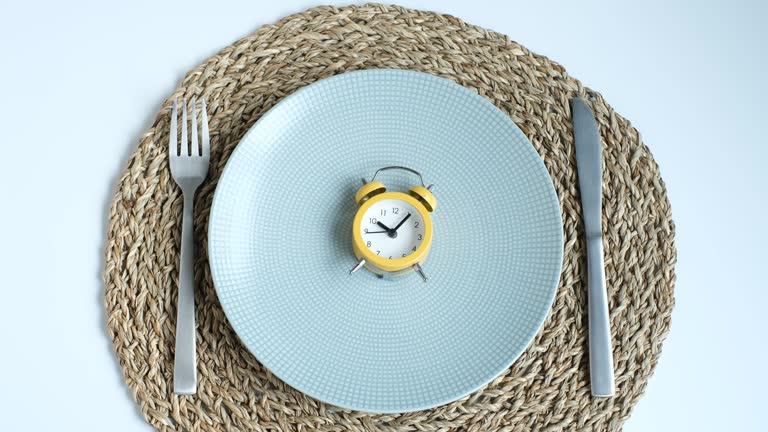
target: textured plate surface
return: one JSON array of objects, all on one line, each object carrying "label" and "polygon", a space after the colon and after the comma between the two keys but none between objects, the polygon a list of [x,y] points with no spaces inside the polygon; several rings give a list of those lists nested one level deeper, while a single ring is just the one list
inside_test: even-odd
[{"label": "textured plate surface", "polygon": [[[342,74],[314,83],[285,98],[257,122],[238,145],[218,183],[209,224],[209,260],[218,296],[232,326],[255,357],[286,383],[314,397],[340,407],[375,412],[406,412],[432,407],[455,400],[483,386],[507,368],[531,342],[544,321],[554,297],[562,264],[563,238],[559,203],[546,168],[526,137],[509,118],[481,96],[450,81],[422,73],[397,70],[369,70]],[[377,167],[402,164],[422,171],[427,183],[434,183],[439,206],[433,215],[434,237],[432,251],[424,267],[431,281],[425,284],[414,274],[383,281],[364,271],[347,275],[355,262],[351,246],[351,225],[356,209],[353,197],[362,176],[369,179]],[[392,190],[406,190],[418,180],[405,173],[385,172],[378,177]]]}]

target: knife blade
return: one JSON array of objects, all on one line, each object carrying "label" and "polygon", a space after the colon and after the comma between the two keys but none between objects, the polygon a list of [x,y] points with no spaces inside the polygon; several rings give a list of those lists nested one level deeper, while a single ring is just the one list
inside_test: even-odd
[{"label": "knife blade", "polygon": [[608,303],[605,282],[602,237],[602,145],[598,128],[594,115],[585,101],[577,97],[572,100],[572,107],[576,160],[584,223],[587,243],[589,347],[591,392],[595,397],[609,397],[614,395],[615,387]]}]

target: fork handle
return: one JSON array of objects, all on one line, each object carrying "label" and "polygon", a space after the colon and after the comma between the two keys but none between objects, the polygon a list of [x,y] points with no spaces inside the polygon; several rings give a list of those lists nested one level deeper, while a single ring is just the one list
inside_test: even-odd
[{"label": "fork handle", "polygon": [[176,338],[174,368],[174,393],[179,394],[192,394],[196,393],[197,379],[195,306],[194,293],[194,254],[195,256],[193,222],[194,190],[190,193],[184,193],[183,200],[183,209],[179,287],[177,309]]}]

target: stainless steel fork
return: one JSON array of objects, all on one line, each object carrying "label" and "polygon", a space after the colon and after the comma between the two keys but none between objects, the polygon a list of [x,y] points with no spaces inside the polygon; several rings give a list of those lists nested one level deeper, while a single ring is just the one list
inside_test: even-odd
[{"label": "stainless steel fork", "polygon": [[201,142],[198,141],[197,117],[195,113],[196,101],[192,98],[191,109],[191,140],[188,140],[187,128],[188,124],[186,99],[183,101],[182,116],[181,142],[177,140],[177,121],[178,115],[177,102],[174,98],[170,128],[169,149],[169,157],[172,176],[183,192],[183,210],[180,269],[179,273],[174,374],[174,393],[179,394],[194,394],[197,386],[196,333],[194,290],[194,257],[195,253],[193,221],[194,196],[196,191],[207,175],[209,162],[210,148],[208,125],[205,100],[201,104]]}]

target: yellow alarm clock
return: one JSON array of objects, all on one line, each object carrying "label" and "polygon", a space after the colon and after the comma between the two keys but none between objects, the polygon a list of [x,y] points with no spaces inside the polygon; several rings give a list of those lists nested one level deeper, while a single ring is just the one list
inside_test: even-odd
[{"label": "yellow alarm clock", "polygon": [[[426,283],[427,278],[423,270],[422,265],[428,256],[432,242],[433,230],[430,213],[435,210],[437,202],[431,191],[433,186],[426,186],[420,173],[410,168],[399,166],[391,166],[378,169],[369,183],[363,178],[363,185],[355,194],[355,201],[360,206],[354,218],[352,233],[354,254],[359,261],[350,274],[364,267],[382,278],[394,275],[400,275],[416,271]],[[387,192],[383,183],[374,181],[380,172],[394,169],[403,170],[417,175],[421,183],[410,188],[408,192]]]}]

